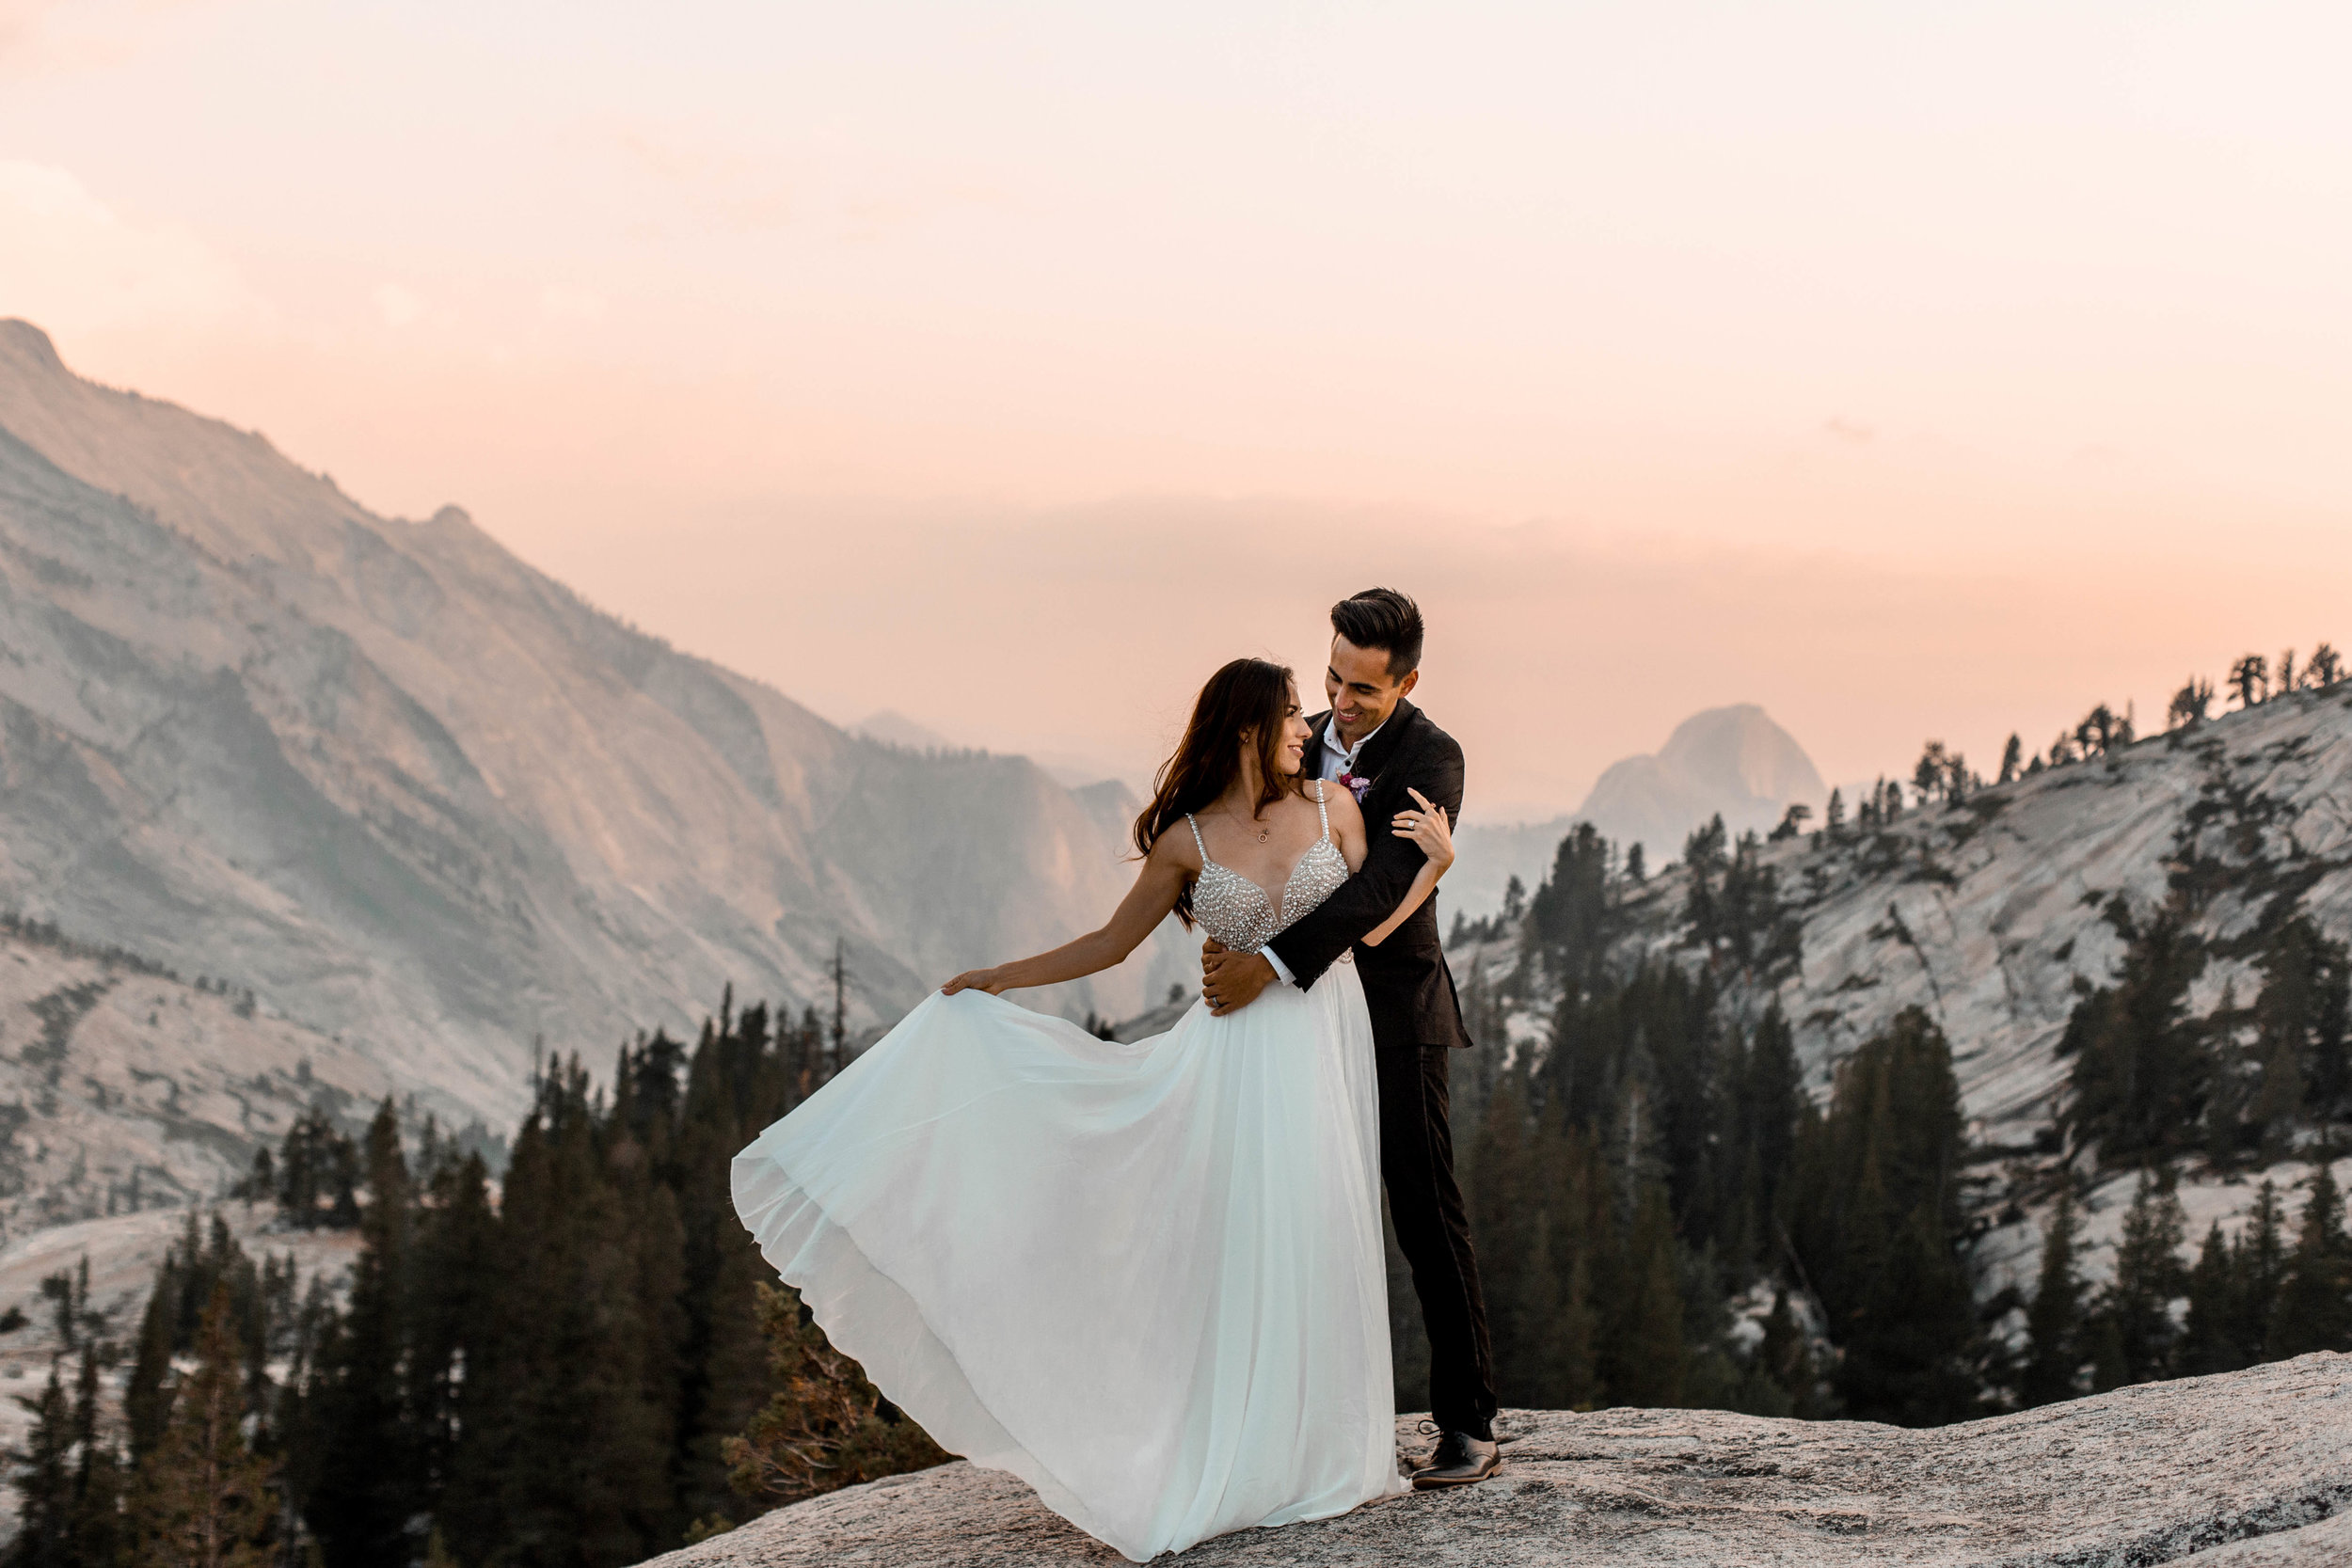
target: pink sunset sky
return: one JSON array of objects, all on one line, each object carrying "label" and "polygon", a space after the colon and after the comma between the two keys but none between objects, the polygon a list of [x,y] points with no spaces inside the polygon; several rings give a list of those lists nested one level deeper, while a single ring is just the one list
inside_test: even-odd
[{"label": "pink sunset sky", "polygon": [[1237,652],[1268,652],[1318,673],[1327,602],[1375,581],[1416,592],[1433,622],[1423,697],[1470,751],[1473,814],[1549,814],[1698,707],[1759,701],[1839,780],[1903,770],[1932,735],[1988,769],[2011,728],[2038,746],[2096,701],[2135,702],[2144,729],[2187,673],[2352,632],[2352,10],[2315,3],[1345,5],[319,4],[319,0],[0,1],[0,312],[41,324],[75,369],[255,428],[381,513],[421,517],[447,501],[597,604],[846,720],[892,707],[958,740],[1146,772],[1205,671]]}]

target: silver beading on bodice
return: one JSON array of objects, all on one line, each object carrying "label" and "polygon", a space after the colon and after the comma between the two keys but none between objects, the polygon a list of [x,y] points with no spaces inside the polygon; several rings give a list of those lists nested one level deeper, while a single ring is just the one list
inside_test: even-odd
[{"label": "silver beading on bodice", "polygon": [[1254,953],[1327,899],[1350,875],[1344,858],[1330,833],[1325,798],[1317,794],[1324,835],[1299,857],[1285,882],[1278,903],[1258,883],[1208,857],[1197,822],[1187,814],[1204,866],[1193,891],[1194,916],[1202,930],[1230,950]]}]

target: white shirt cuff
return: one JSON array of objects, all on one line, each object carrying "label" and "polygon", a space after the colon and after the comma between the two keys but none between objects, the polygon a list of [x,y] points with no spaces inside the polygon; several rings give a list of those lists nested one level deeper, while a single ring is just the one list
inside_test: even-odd
[{"label": "white shirt cuff", "polygon": [[1284,984],[1295,987],[1296,981],[1289,968],[1271,947],[1265,947],[1261,950],[1280,981]]}]

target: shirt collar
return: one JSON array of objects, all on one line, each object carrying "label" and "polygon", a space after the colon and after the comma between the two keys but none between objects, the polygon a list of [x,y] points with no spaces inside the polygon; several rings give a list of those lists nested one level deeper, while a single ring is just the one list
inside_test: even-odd
[{"label": "shirt collar", "polygon": [[1389,721],[1385,721],[1352,747],[1347,746],[1341,738],[1335,713],[1327,722],[1325,736],[1326,748],[1340,758],[1343,764],[1343,770],[1352,772],[1356,762],[1362,750],[1376,736]]}]

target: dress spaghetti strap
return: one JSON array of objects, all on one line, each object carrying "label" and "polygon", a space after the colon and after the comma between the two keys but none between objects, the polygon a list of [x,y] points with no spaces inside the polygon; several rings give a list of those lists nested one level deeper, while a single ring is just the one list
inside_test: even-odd
[{"label": "dress spaghetti strap", "polygon": [[1185,813],[1184,817],[1191,829],[1199,851],[1204,866],[1214,863],[1206,854],[1205,845],[1192,813]]},{"label": "dress spaghetti strap", "polygon": [[1328,842],[1330,838],[1330,831],[1328,821],[1327,798],[1327,781],[1317,779],[1317,802],[1322,824],[1322,842]]}]

